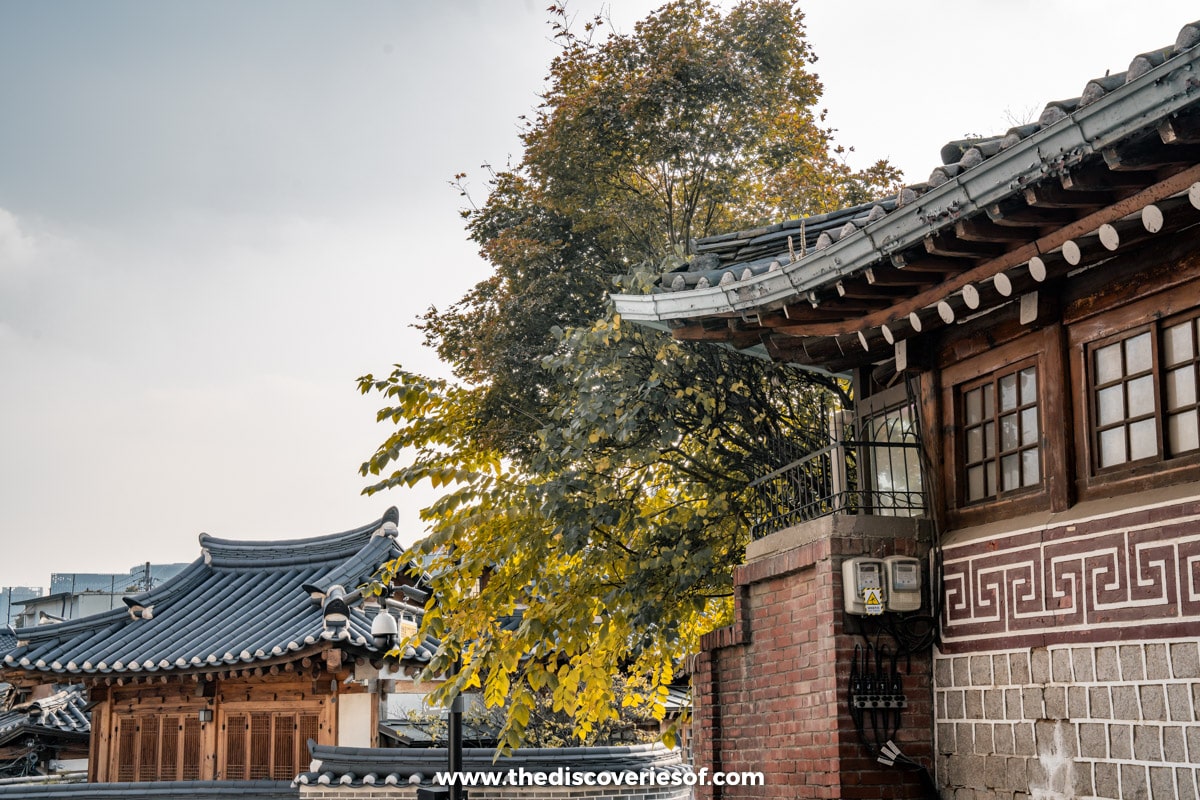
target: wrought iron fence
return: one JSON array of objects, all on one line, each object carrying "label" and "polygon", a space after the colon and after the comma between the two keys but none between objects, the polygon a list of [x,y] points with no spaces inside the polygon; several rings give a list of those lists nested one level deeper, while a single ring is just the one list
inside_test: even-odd
[{"label": "wrought iron fence", "polygon": [[843,412],[831,414],[829,445],[800,457],[752,482],[752,537],[757,538],[805,521],[836,513],[884,516],[917,516],[925,510],[919,439],[910,406],[902,406],[860,420],[847,431]]}]

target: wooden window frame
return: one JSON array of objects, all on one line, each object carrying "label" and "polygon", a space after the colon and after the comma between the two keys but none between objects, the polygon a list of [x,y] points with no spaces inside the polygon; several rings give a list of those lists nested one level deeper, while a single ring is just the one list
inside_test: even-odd
[{"label": "wooden window frame", "polygon": [[[1165,423],[1165,372],[1161,362],[1162,335],[1165,329],[1185,320],[1200,318],[1200,282],[1194,281],[1163,293],[1153,294],[1134,302],[1101,311],[1068,326],[1068,335],[1073,403],[1080,411],[1075,420],[1074,437],[1076,444],[1076,487],[1081,500],[1108,496],[1115,492],[1141,491],[1190,480],[1200,480],[1200,449],[1169,456]],[[1155,404],[1156,456],[1100,468],[1096,435],[1098,414],[1092,362],[1093,354],[1101,347],[1133,337],[1144,331],[1151,331],[1152,364]]]},{"label": "wooden window frame", "polygon": [[[114,734],[111,739],[115,751],[111,754],[112,774],[115,780],[136,782],[192,780],[199,778],[204,758],[204,744],[201,724],[193,710],[175,710],[171,711],[142,711],[114,715]],[[148,740],[147,733],[152,728],[154,737]],[[187,736],[189,728],[194,729],[194,736]],[[189,743],[193,746],[194,752],[188,751]]]},{"label": "wooden window frame", "polygon": [[[956,456],[959,462],[959,471],[968,473],[966,480],[960,479],[956,501],[958,507],[974,506],[1043,491],[1047,479],[1043,468],[1042,439],[1041,432],[1044,427],[1040,387],[1042,379],[1036,354],[979,376],[956,387],[955,398],[957,405],[955,410],[956,426],[961,432],[962,436]],[[1038,477],[1037,482],[1008,489],[1003,488],[1003,463],[1006,457],[1018,457],[1018,473],[1023,470],[1022,453],[1032,449],[1038,450]],[[970,490],[969,474],[973,467],[983,468],[986,475],[988,464],[994,468],[994,491],[977,499],[966,497]],[[970,425],[967,418],[968,394],[977,391],[981,392],[981,410],[987,407],[982,394],[985,388],[991,388],[993,412],[987,417],[981,415],[979,425]],[[1009,415],[1014,416],[1018,427],[1016,448],[1004,449],[1002,437],[1002,418]],[[1035,410],[1037,439],[1033,444],[1025,443],[1020,431],[1023,426],[1023,411]],[[1023,404],[1020,374],[1030,369],[1034,370],[1035,382],[1034,401]],[[1001,408],[1001,382],[1012,377],[1017,394],[1015,406],[1009,409]],[[969,431],[976,428],[981,429],[982,458],[976,462],[969,461]],[[986,435],[989,422],[993,427],[992,436]],[[995,448],[989,457],[987,449],[990,443]]]},{"label": "wooden window frame", "polygon": [[[282,702],[268,705],[253,703],[227,703],[220,709],[217,746],[218,776],[219,780],[287,780],[302,771],[307,761],[307,733],[315,734],[310,737],[320,741],[330,737],[327,703],[312,703]],[[256,747],[253,735],[253,719],[257,716],[269,717],[269,736],[264,748],[269,760],[269,764],[256,764],[253,756]],[[294,762],[285,766],[278,763],[277,732],[279,721],[288,718],[292,724],[291,748]],[[234,738],[241,738],[245,761],[240,774],[232,775],[233,767],[229,764],[230,744]],[[300,722],[305,716],[316,722],[312,732],[302,731]],[[245,729],[236,731],[231,728],[232,719],[246,717]],[[252,771],[266,767],[267,775],[252,775]],[[290,771],[290,776],[278,777]]]},{"label": "wooden window frame", "polygon": [[[1065,510],[1070,505],[1066,425],[1049,424],[1048,420],[1067,419],[1071,416],[1061,389],[1065,373],[1063,327],[1053,324],[944,367],[940,375],[942,429],[944,434],[941,465],[948,523],[953,527],[967,527],[1048,508],[1057,511]],[[1036,404],[1039,422],[1039,470],[1041,478],[1039,485],[1004,491],[998,490],[997,495],[976,501],[966,502],[965,431],[962,392],[1022,369],[1034,365],[1037,370]]]}]

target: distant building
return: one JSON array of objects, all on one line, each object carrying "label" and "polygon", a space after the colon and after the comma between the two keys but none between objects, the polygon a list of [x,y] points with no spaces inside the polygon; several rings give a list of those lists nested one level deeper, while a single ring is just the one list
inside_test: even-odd
[{"label": "distant building", "polygon": [[[121,598],[132,592],[146,591],[173,577],[187,567],[187,563],[155,564],[146,562],[121,573],[52,573],[50,579],[50,593],[43,595],[40,587],[11,587],[14,593],[8,618],[14,629],[78,618],[111,610],[123,606]],[[24,590],[28,596],[19,598],[18,590]]]},{"label": "distant building", "polygon": [[147,562],[133,566],[126,573],[51,573],[49,594],[93,592],[105,592],[122,594],[132,591],[144,591],[154,588],[180,572],[187,567],[188,563],[154,564]]},{"label": "distant building", "polygon": [[43,595],[44,589],[40,587],[18,586],[0,587],[0,627],[7,625],[15,625],[15,619],[20,610],[20,604],[27,600],[33,599]]}]

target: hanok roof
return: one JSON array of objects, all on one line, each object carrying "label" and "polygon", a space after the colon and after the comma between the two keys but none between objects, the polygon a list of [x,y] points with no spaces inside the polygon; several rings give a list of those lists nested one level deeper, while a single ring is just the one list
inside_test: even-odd
[{"label": "hanok roof", "polygon": [[[400,554],[395,538],[397,513],[394,507],[381,519],[361,528],[316,538],[279,541],[230,541],[201,534],[202,557],[157,589],[125,599],[129,607],[66,622],[17,630],[18,646],[3,657],[4,666],[28,671],[85,675],[209,670],[285,658],[302,651],[322,649],[329,641],[372,653],[371,617],[359,607],[350,607],[347,622],[336,627],[325,624],[320,599],[314,601],[311,591],[326,591],[338,584],[349,590],[367,581],[380,566]],[[437,643],[428,640],[405,657],[428,662]]]},{"label": "hanok roof", "polygon": [[718,341],[757,355],[838,371],[892,358],[892,346],[914,335],[1018,299],[1044,281],[1153,232],[1176,230],[1200,219],[1200,96],[1196,77],[1200,68],[1200,22],[1182,27],[1174,45],[1136,56],[1126,72],[1089,80],[1079,97],[1049,103],[1036,123],[1013,128],[1001,136],[952,142],[941,149],[942,162],[924,183],[908,187],[891,199],[809,218],[696,241],[690,266],[662,276],[651,295],[614,295],[616,309],[625,319],[671,330],[677,339]]},{"label": "hanok roof", "polygon": [[90,716],[86,709],[87,702],[82,685],[73,685],[44,698],[19,705],[0,713],[0,745],[23,736],[32,734],[84,739],[90,734]]},{"label": "hanok roof", "polygon": [[[464,748],[462,756],[463,770],[475,772],[502,772],[522,767],[527,772],[553,772],[566,766],[575,772],[655,771],[670,774],[691,772],[691,767],[683,763],[679,750],[670,750],[660,744],[647,745],[546,748],[522,748],[510,755],[497,756],[494,748]],[[428,782],[436,772],[446,769],[448,751],[444,748],[357,748],[316,745],[309,741],[312,758],[311,771],[297,776],[296,783],[301,785],[378,786]]]}]

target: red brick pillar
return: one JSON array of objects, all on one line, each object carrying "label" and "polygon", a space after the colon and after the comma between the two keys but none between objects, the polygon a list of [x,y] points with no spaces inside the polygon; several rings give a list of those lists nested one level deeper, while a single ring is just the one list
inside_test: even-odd
[{"label": "red brick pillar", "polygon": [[[861,745],[848,709],[848,681],[855,646],[865,639],[843,629],[841,562],[852,555],[917,555],[921,548],[918,522],[909,519],[832,516],[783,531],[751,544],[745,565],[735,571],[735,624],[706,635],[693,665],[693,742],[695,767],[708,772],[763,772],[766,786],[699,786],[697,798],[724,800],[739,798],[866,798],[877,800],[926,797],[917,774],[883,766]],[[907,702],[897,742],[905,754],[929,766],[932,762],[931,656],[927,650],[901,662]]]}]

